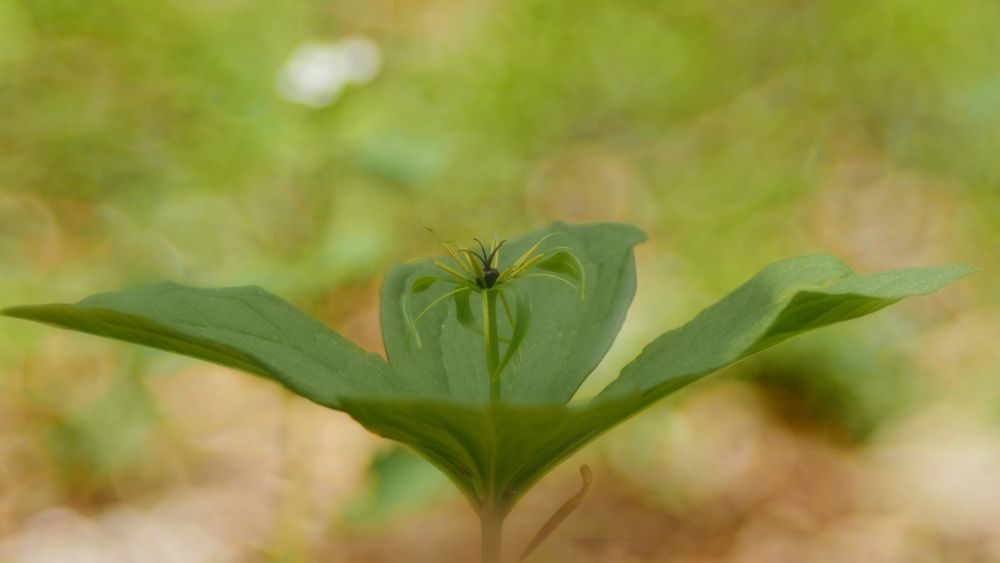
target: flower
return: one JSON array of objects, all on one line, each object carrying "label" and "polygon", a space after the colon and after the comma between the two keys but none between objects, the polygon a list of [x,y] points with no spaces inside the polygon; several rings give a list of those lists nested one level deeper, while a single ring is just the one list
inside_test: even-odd
[{"label": "flower", "polygon": [[[578,280],[582,300],[584,287],[584,270],[578,259],[568,247],[559,247],[543,252],[539,251],[541,245],[546,239],[560,233],[550,233],[529,248],[512,264],[501,272],[498,268],[500,256],[499,252],[505,241],[493,238],[489,252],[479,239],[473,239],[479,244],[480,254],[459,245],[453,248],[452,243],[443,242],[442,245],[458,265],[461,272],[437,260],[432,261],[435,266],[452,277],[452,281],[465,285],[472,289],[487,290],[521,277],[546,277],[555,279],[577,289],[572,282],[555,274],[539,272],[528,272],[533,268],[555,270]],[[553,268],[557,262],[570,268]],[[548,255],[548,260],[542,262]]]}]

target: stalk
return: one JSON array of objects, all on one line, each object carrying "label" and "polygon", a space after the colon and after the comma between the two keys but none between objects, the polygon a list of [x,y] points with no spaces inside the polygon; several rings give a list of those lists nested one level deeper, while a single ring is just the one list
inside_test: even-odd
[{"label": "stalk", "polygon": [[[496,489],[495,467],[491,467],[488,475],[487,496],[480,508],[482,563],[500,563],[502,556],[502,531],[506,513],[499,505],[499,493]],[[482,292],[483,314],[483,329],[487,371],[490,383],[490,406],[497,406],[501,401],[500,375],[498,371],[499,361],[499,344],[497,314],[497,291],[484,288]]]},{"label": "stalk", "polygon": [[502,556],[502,534],[504,519],[504,514],[500,511],[490,507],[484,507],[480,515],[482,544],[482,563],[500,563]]},{"label": "stalk", "polygon": [[483,315],[484,341],[488,376],[490,380],[490,405],[498,405],[501,400],[500,375],[497,371],[499,363],[499,340],[497,332],[497,292],[489,289],[483,289]]}]

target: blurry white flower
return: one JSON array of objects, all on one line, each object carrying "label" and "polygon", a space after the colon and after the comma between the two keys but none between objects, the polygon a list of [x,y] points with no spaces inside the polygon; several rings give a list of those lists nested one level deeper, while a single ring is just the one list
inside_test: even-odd
[{"label": "blurry white flower", "polygon": [[277,87],[280,94],[285,100],[313,107],[322,107],[331,104],[345,87],[351,84],[362,84],[370,81],[379,73],[382,61],[381,50],[375,42],[365,36],[350,36],[335,42],[310,42],[302,44],[295,50],[278,75]]}]

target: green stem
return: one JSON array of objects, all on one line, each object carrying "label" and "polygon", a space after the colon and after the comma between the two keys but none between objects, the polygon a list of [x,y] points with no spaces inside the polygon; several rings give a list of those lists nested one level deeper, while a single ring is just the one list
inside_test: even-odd
[{"label": "green stem", "polygon": [[483,290],[483,309],[484,341],[488,376],[490,380],[490,403],[494,405],[499,404],[501,400],[500,376],[498,372],[499,358],[499,340],[497,332],[497,292],[492,290]]},{"label": "green stem", "polygon": [[482,563],[500,563],[502,556],[502,534],[504,519],[503,512],[489,508],[485,508],[480,514],[482,540]]},{"label": "green stem", "polygon": [[[496,485],[496,472],[495,463],[491,463],[491,467],[487,476],[487,484],[486,497],[479,511],[482,537],[482,563],[500,563],[502,555],[502,530],[507,511],[500,507],[499,496]],[[490,404],[496,407],[501,401],[501,392],[499,366],[500,361],[497,310],[498,290],[484,289],[482,293],[483,313],[483,329],[487,371],[490,382]]]}]

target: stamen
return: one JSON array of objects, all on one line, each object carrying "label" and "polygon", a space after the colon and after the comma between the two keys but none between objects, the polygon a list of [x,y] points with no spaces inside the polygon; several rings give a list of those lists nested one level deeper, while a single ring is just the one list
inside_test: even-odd
[{"label": "stamen", "polygon": [[490,268],[492,263],[498,252],[503,245],[507,241],[503,240],[495,246],[486,263],[486,268]]}]

